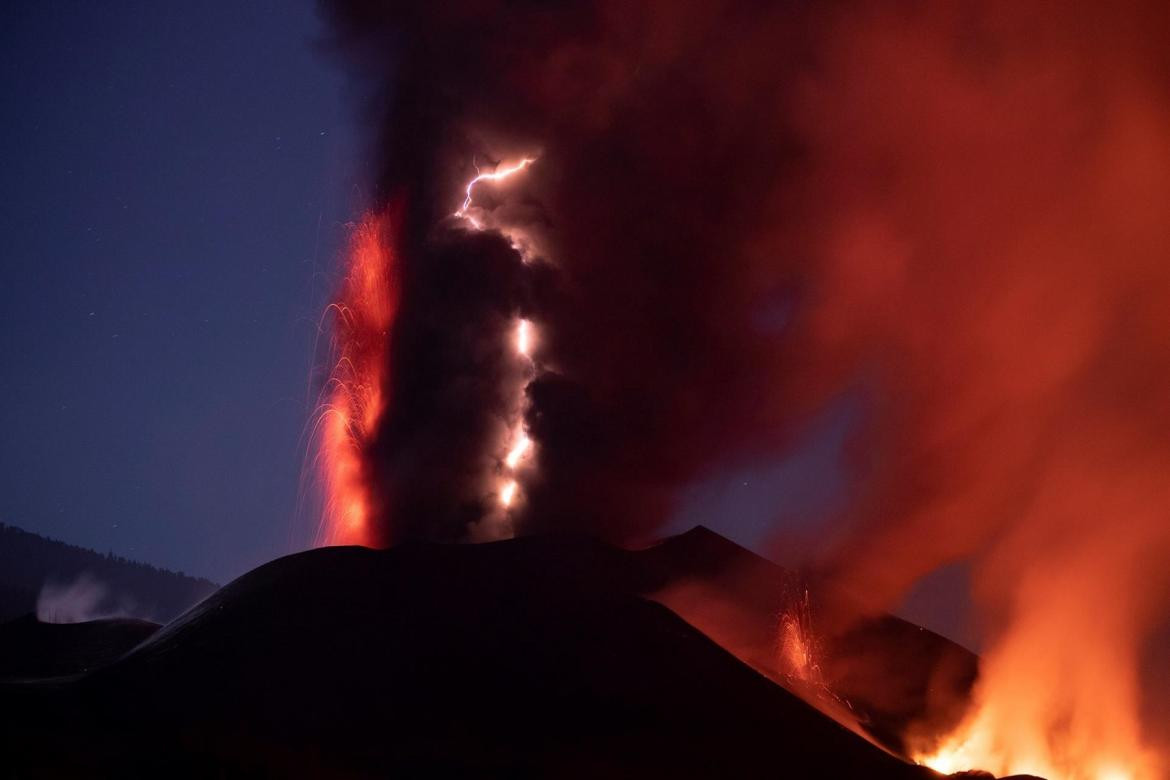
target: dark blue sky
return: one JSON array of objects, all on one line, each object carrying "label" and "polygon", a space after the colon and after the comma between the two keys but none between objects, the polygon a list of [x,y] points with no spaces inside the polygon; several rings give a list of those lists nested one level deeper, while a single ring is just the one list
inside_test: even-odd
[{"label": "dark blue sky", "polygon": [[0,520],[75,543],[224,581],[273,556],[305,545],[314,517],[296,511],[316,328],[348,221],[362,202],[350,107],[344,103],[344,75],[315,47],[323,32],[312,1],[288,2],[6,4],[0,14],[1,122],[0,218]]}]

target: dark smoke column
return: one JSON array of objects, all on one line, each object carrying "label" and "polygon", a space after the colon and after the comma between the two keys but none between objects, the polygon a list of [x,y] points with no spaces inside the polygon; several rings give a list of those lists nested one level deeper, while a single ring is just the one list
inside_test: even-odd
[{"label": "dark smoke column", "polygon": [[[680,17],[677,42],[658,38],[666,32],[654,7],[621,10],[601,4],[428,4],[327,3],[339,48],[367,82],[374,76],[371,102],[382,118],[378,196],[407,204],[396,246],[402,294],[389,353],[389,404],[370,454],[384,511],[381,542],[408,537],[460,540],[552,529],[590,531],[621,543],[646,538],[671,515],[679,489],[732,449],[774,444],[780,430],[775,398],[768,398],[783,350],[778,329],[760,326],[761,314],[785,306],[791,294],[784,271],[743,260],[753,227],[762,217],[755,199],[792,161],[783,133],[734,108],[745,97],[711,90],[710,75],[727,66],[728,51],[703,46],[693,34],[708,19]],[[475,187],[471,217],[459,214],[471,178],[527,159],[536,158],[521,173]],[[534,337],[528,355],[516,355],[517,328],[526,321]],[[513,481],[508,457],[526,437],[532,441]],[[745,32],[760,20],[746,16],[725,20]],[[783,66],[768,49],[768,71]],[[756,64],[746,61],[734,65],[745,76]]]}]

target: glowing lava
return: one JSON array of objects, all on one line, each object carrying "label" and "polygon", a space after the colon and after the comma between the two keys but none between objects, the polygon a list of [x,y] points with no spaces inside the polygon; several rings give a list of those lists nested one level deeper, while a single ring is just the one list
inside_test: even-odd
[{"label": "glowing lava", "polygon": [[1046,710],[1050,704],[1041,697],[1031,697],[1026,682],[1020,692],[989,700],[987,691],[977,692],[979,701],[973,713],[937,747],[914,756],[915,762],[946,774],[977,769],[999,775],[1036,775],[1051,780],[1154,780],[1159,777],[1154,756],[1142,749],[1135,733],[1117,734],[1128,730],[1125,720],[1110,720],[1105,707],[1099,710],[1099,723],[1086,723],[1083,716],[1057,715]]},{"label": "glowing lava", "polygon": [[1043,777],[1047,780],[1155,780],[1156,776],[1147,761],[1142,760],[1143,766],[1132,766],[1130,761],[1100,757],[1052,756],[1052,745],[1041,742],[1035,743],[1030,751],[1013,755],[1010,746],[997,740],[997,735],[1002,733],[1001,726],[993,721],[996,716],[994,708],[982,708],[976,716],[932,753],[916,756],[915,762],[944,774],[951,774],[978,769],[991,772],[997,776],[1018,775],[1031,775]]},{"label": "glowing lava", "polygon": [[792,603],[780,618],[778,642],[779,668],[788,678],[814,685],[821,685],[821,671],[816,643],[812,629],[812,612],[808,591],[805,589],[802,596],[793,598]]},{"label": "glowing lava", "polygon": [[786,616],[781,622],[781,655],[782,667],[789,674],[802,680],[806,680],[813,665],[813,656],[809,644],[804,637],[799,625],[796,621]]},{"label": "glowing lava", "polygon": [[335,313],[334,353],[337,357],[326,391],[329,399],[319,407],[317,418],[321,439],[318,462],[325,486],[325,508],[318,539],[319,544],[371,544],[370,521],[374,507],[365,455],[386,407],[385,393],[387,356],[390,332],[398,304],[398,287],[394,274],[394,259],[389,247],[388,236],[392,220],[388,214],[367,214],[353,232],[348,255],[348,271],[337,300],[326,309]]},{"label": "glowing lava", "polygon": [[1142,730],[1137,716],[1140,690],[1134,664],[1127,662],[1124,650],[1111,645],[1112,640],[1125,634],[1125,611],[1101,599],[1091,601],[1092,577],[1083,577],[1083,568],[1070,566],[1062,576],[1039,577],[1034,596],[1046,608],[1022,613],[1009,631],[985,654],[971,709],[964,721],[936,745],[926,747],[913,756],[916,762],[946,773],[978,769],[1000,776],[1027,774],[1054,780],[1155,780],[1161,776],[1158,757],[1143,744]]}]

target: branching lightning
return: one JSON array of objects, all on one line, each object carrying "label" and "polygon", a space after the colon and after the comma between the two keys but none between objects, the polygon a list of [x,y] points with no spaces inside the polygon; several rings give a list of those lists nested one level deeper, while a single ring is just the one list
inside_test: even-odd
[{"label": "branching lightning", "polygon": [[474,218],[468,216],[468,210],[471,206],[473,198],[473,190],[475,185],[483,181],[494,182],[503,180],[523,170],[534,162],[535,158],[525,157],[514,165],[496,169],[489,173],[483,173],[476,167],[477,175],[468,182],[465,189],[465,198],[459,209],[455,212],[455,216],[467,219],[477,229],[483,228]]}]

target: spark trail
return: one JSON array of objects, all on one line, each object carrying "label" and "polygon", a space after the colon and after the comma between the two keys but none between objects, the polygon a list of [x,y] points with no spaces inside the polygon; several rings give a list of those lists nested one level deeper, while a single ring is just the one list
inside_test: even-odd
[{"label": "spark trail", "polygon": [[336,361],[326,388],[327,400],[318,407],[315,424],[320,441],[317,464],[325,486],[325,505],[317,540],[318,544],[373,544],[371,520],[376,509],[366,454],[387,407],[387,356],[391,328],[398,308],[399,292],[394,272],[396,262],[388,244],[393,221],[390,213],[367,214],[354,230],[347,258],[348,272],[337,299],[327,309],[335,314],[333,345]]}]

